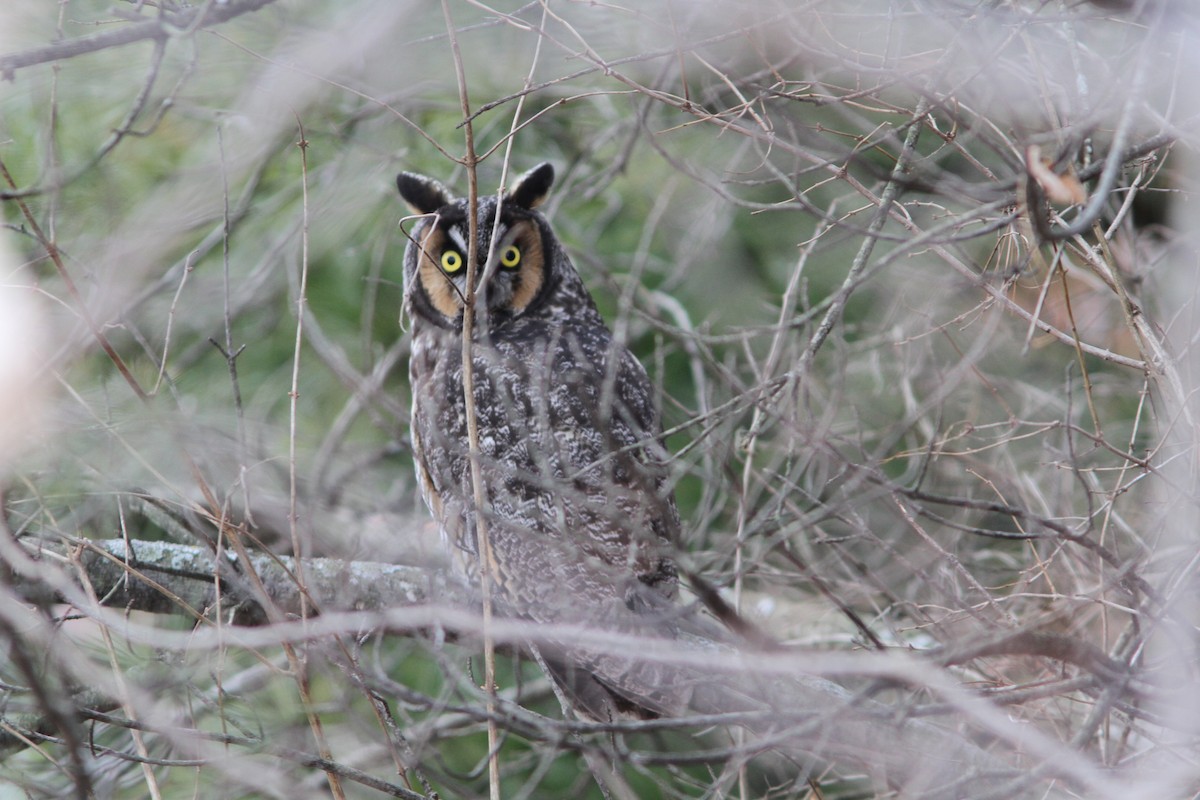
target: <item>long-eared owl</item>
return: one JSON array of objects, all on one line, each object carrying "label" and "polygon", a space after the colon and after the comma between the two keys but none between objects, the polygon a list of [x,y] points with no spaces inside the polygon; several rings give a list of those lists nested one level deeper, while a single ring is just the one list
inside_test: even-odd
[{"label": "long-eared owl", "polygon": [[[670,604],[677,592],[676,571],[670,555],[680,522],[665,470],[660,422],[647,372],[626,347],[616,341],[544,215],[536,210],[553,184],[554,168],[544,163],[519,178],[507,194],[478,198],[475,231],[479,266],[472,362],[480,467],[485,498],[481,508],[475,508],[467,429],[462,336],[470,227],[468,203],[431,178],[403,172],[396,180],[401,196],[421,218],[412,228],[405,256],[405,298],[411,326],[412,443],[421,492],[457,565],[472,582],[479,579],[478,521],[481,517],[494,558],[493,605],[501,613],[547,623],[600,621],[612,610],[648,619]],[[625,712],[643,715],[657,711],[641,691],[632,696],[593,676],[585,666],[550,660],[551,672],[581,712],[601,719]]]}]

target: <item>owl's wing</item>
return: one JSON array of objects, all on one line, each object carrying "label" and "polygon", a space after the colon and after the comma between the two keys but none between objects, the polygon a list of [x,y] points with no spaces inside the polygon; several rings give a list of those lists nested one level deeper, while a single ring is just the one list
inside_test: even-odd
[{"label": "owl's wing", "polygon": [[413,359],[410,363],[410,379],[413,389],[413,401],[410,436],[414,465],[420,493],[437,526],[447,552],[460,572],[469,578],[474,576],[473,558],[476,548],[474,535],[465,516],[462,488],[453,476],[464,470],[465,457],[457,443],[455,433],[460,424],[462,403],[445,402],[440,388],[447,377],[436,368],[436,356],[430,356],[430,346],[414,347]]},{"label": "owl's wing", "polygon": [[680,524],[667,469],[666,450],[662,446],[652,387],[644,369],[626,348],[613,345],[606,335],[591,342],[582,336],[562,336],[548,373],[535,374],[523,385],[547,387],[545,392],[530,399],[531,448],[540,454],[539,478],[553,478],[554,485],[540,487],[543,497],[556,506],[546,519],[563,538],[573,541],[582,552],[638,577],[646,585],[659,585],[664,593],[673,595],[676,576],[670,555],[678,539]]}]

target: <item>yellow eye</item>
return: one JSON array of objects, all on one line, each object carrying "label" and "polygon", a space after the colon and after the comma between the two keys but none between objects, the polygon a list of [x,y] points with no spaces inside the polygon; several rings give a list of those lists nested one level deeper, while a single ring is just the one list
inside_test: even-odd
[{"label": "yellow eye", "polygon": [[500,259],[501,265],[507,268],[515,268],[520,264],[521,258],[521,251],[516,245],[509,245],[503,252]]},{"label": "yellow eye", "polygon": [[444,251],[441,257],[441,267],[447,273],[454,273],[458,271],[463,267],[464,261],[462,255],[455,250],[449,250]]}]

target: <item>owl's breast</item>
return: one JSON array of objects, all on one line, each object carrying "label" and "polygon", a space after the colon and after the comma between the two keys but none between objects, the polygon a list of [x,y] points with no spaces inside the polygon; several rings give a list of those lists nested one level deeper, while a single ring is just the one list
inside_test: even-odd
[{"label": "owl's breast", "polygon": [[[486,520],[500,569],[517,581],[549,546],[559,561],[569,553],[582,564],[601,564],[647,583],[675,574],[661,548],[678,526],[674,505],[647,451],[647,442],[655,443],[656,424],[645,371],[629,371],[622,347],[610,375],[611,337],[607,331],[527,324],[494,331],[489,343],[476,345],[473,355],[473,390],[480,469],[486,495]],[[441,501],[433,507],[445,538],[466,555],[469,572],[477,555],[467,426],[460,338],[441,335],[415,338],[411,366],[414,394],[414,442],[420,439],[420,472]]]}]

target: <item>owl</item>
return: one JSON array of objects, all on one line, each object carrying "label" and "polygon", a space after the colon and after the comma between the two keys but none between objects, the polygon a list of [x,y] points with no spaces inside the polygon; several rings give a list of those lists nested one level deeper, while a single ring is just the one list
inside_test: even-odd
[{"label": "owl", "polygon": [[[538,622],[600,624],[619,618],[659,633],[669,626],[678,580],[671,554],[681,524],[666,471],[660,421],[647,372],[630,351],[615,339],[546,217],[537,210],[553,183],[554,169],[543,163],[519,178],[505,195],[478,198],[475,231],[478,268],[471,362],[483,500],[477,508],[469,454],[462,332],[471,228],[469,200],[451,195],[439,181],[407,172],[397,176],[399,193],[420,219],[411,229],[404,260],[405,306],[411,325],[412,443],[420,489],[456,566],[478,588],[481,568],[480,530],[486,532],[493,556],[492,597],[494,612]],[[620,668],[619,655],[568,647],[543,660],[579,713],[601,720],[663,713],[654,686],[616,686],[610,677]]]}]

